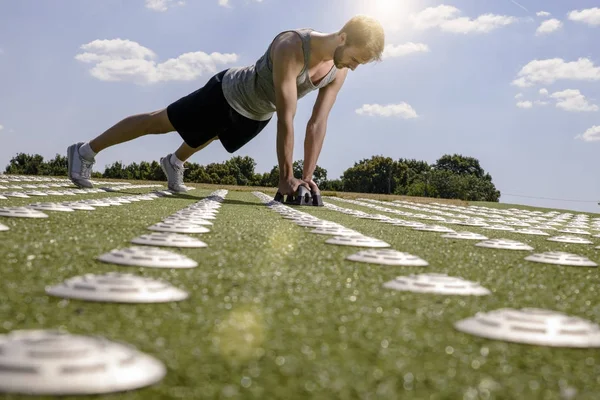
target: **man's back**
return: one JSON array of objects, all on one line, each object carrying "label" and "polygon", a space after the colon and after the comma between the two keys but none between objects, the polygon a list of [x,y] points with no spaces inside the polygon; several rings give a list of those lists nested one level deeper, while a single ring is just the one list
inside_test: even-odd
[{"label": "man's back", "polygon": [[273,68],[270,55],[273,44],[279,37],[288,32],[293,32],[298,35],[302,43],[304,66],[297,79],[297,94],[299,99],[311,92],[327,85],[335,78],[337,70],[334,65],[324,78],[317,85],[313,85],[309,75],[308,66],[311,54],[310,35],[313,29],[309,28],[304,28],[293,30],[285,31],[278,34],[264,53],[253,66],[230,68],[223,78],[223,93],[231,107],[244,116],[254,120],[262,121],[270,119],[275,111],[275,91],[273,79]]}]

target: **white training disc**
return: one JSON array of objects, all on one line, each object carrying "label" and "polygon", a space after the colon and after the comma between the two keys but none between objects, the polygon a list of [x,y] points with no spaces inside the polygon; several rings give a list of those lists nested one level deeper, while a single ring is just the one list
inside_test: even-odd
[{"label": "white training disc", "polygon": [[69,212],[74,212],[74,209],[71,208],[58,203],[33,203],[26,206],[35,210],[46,211]]},{"label": "white training disc", "polygon": [[27,194],[25,195],[31,196],[35,196],[42,197],[47,196],[47,193],[40,191],[28,191],[23,193]]},{"label": "white training disc", "polygon": [[521,227],[530,227],[531,225],[531,224],[523,222],[517,221],[508,221],[504,223],[507,225]]},{"label": "white training disc", "polygon": [[102,201],[110,206],[122,206],[125,204],[111,198],[107,198]]},{"label": "white training disc", "polygon": [[183,255],[159,248],[138,246],[121,249],[115,249],[98,257],[98,260],[103,262],[121,265],[160,268],[193,268],[198,266],[197,262]]},{"label": "white training disc", "polygon": [[26,193],[16,192],[4,192],[3,195],[5,196],[19,198],[29,198],[31,197],[25,194]]},{"label": "white training disc", "polygon": [[412,228],[421,228],[426,226],[428,225],[420,222],[412,221],[403,221],[401,222],[389,222],[393,225],[396,226],[400,226]]},{"label": "white training disc", "polygon": [[310,221],[306,221],[303,220],[299,221],[295,221],[296,225],[303,227],[315,228],[322,227],[343,227],[339,224],[334,222],[324,220]]},{"label": "white training disc", "polygon": [[547,252],[543,253],[535,254],[525,257],[525,260],[542,263],[562,265],[573,266],[580,266],[595,267],[598,265],[587,257],[565,252],[556,251],[554,252]]},{"label": "white training disc", "polygon": [[127,196],[121,197],[121,200],[125,200],[131,202],[140,202],[141,200],[135,196],[131,195],[129,196]]},{"label": "white training disc", "polygon": [[145,234],[131,240],[131,243],[155,246],[175,247],[186,248],[200,248],[207,247],[207,244],[193,237],[176,233],[160,232],[162,233],[155,233]]},{"label": "white training disc", "polygon": [[381,220],[386,220],[390,218],[390,217],[384,215],[378,214],[365,214],[357,216],[362,219]]},{"label": "white training disc", "polygon": [[506,239],[491,239],[476,244],[474,245],[481,247],[498,249],[517,250],[534,250],[534,248],[526,244],[517,241]]},{"label": "white training disc", "polygon": [[457,222],[454,224],[467,226],[482,227],[486,227],[490,224],[487,224],[486,222],[479,220],[468,219],[463,221]]},{"label": "white training disc", "polygon": [[330,244],[351,246],[362,247],[390,247],[390,244],[387,243],[378,239],[367,236],[359,235],[352,236],[335,236],[332,238],[326,240],[326,243]]},{"label": "white training disc", "polygon": [[459,231],[461,232],[448,233],[440,236],[444,238],[455,239],[478,240],[485,240],[489,239],[486,236],[479,234],[471,232],[463,231]]},{"label": "white training disc", "polygon": [[0,231],[8,231],[10,228],[2,224],[0,224]]},{"label": "white training disc", "polygon": [[96,209],[88,204],[86,204],[82,202],[62,202],[61,204],[64,206],[71,208],[75,210],[93,211],[96,210]]},{"label": "white training disc", "polygon": [[161,232],[186,233],[194,233],[194,234],[210,232],[210,230],[203,226],[187,223],[181,222],[169,223],[161,222],[148,227],[149,230]]},{"label": "white training disc", "polygon": [[489,225],[481,228],[501,231],[514,231],[515,229],[510,226],[499,224],[495,224],[497,225]]},{"label": "white training disc", "polygon": [[458,321],[454,325],[457,330],[477,336],[498,340],[528,344],[558,347],[574,347],[579,348],[600,347],[600,326],[589,321],[579,318],[548,310],[532,308],[515,309],[503,308],[486,313],[480,312],[473,317]]},{"label": "white training disc", "polygon": [[429,273],[431,274],[422,274],[416,275],[412,274],[408,276],[398,276],[393,280],[383,284],[384,287],[401,291],[408,291],[422,293],[430,293],[452,295],[472,295],[479,296],[491,294],[489,290],[479,285],[479,283],[466,280],[459,277],[451,277],[445,274]]},{"label": "white training disc", "polygon": [[425,216],[421,218],[423,219],[435,221],[446,222],[446,218],[438,216],[434,216],[428,215],[430,216]]},{"label": "white training disc", "polygon": [[18,330],[0,336],[0,364],[3,368],[0,372],[0,392],[31,395],[90,395],[132,390],[154,384],[163,379],[166,374],[166,369],[163,363],[156,359],[139,351],[134,347],[128,344],[109,341],[104,337],[74,335],[64,332],[45,330]]},{"label": "white training disc", "polygon": [[111,272],[103,275],[87,274],[67,279],[61,284],[46,288],[46,293],[54,296],[93,301],[131,303],[157,303],[183,300],[189,297],[187,293],[168,284],[170,283],[125,273]]},{"label": "white training disc", "polygon": [[63,196],[66,194],[61,191],[50,190],[45,192],[51,196]]},{"label": "white training disc", "polygon": [[558,229],[550,225],[544,224],[539,224],[541,225],[533,226],[532,228],[544,230],[556,230]]},{"label": "white training disc", "polygon": [[82,200],[83,203],[89,205],[93,207],[109,207],[112,205],[98,199],[91,199],[89,200]]},{"label": "white training disc", "polygon": [[129,204],[133,202],[129,200],[122,197],[114,197],[116,198],[111,198],[112,201],[114,201],[118,202],[122,204]]},{"label": "white training disc", "polygon": [[213,214],[200,212],[178,212],[171,215],[180,218],[198,218],[206,220],[215,220],[216,218]]},{"label": "white training disc", "polygon": [[213,223],[207,220],[202,219],[198,218],[194,218],[176,217],[170,216],[164,219],[163,218],[163,222],[168,223],[177,223],[182,222],[197,225],[204,225],[209,226],[213,225]]},{"label": "white training disc", "polygon": [[574,228],[585,229],[589,229],[590,227],[590,225],[588,223],[584,222],[574,222],[566,225],[566,228]]},{"label": "white training disc", "polygon": [[547,240],[555,242],[559,242],[575,244],[592,244],[593,242],[587,239],[575,236],[568,235],[565,235],[561,236],[557,236],[549,238]]},{"label": "white training disc", "polygon": [[586,235],[590,235],[592,234],[588,231],[582,230],[583,229],[569,228],[563,228],[565,229],[558,230],[558,232],[565,233],[575,234]]},{"label": "white training disc", "polygon": [[429,263],[417,256],[411,254],[390,249],[384,249],[380,250],[369,250],[361,251],[355,254],[350,255],[345,259],[353,261],[378,264],[397,266],[428,266]]},{"label": "white training disc", "polygon": [[445,233],[455,233],[455,230],[452,229],[445,226],[437,225],[424,225],[426,226],[412,228],[415,230],[420,231],[438,232]]},{"label": "white training disc", "polygon": [[340,236],[352,236],[361,235],[360,232],[350,229],[342,227],[334,227],[325,226],[323,227],[318,227],[310,231],[310,233],[319,234],[331,235]]},{"label": "white training disc", "polygon": [[533,235],[547,236],[549,235],[548,233],[538,229],[526,228],[522,229],[518,229],[513,232],[518,233]]},{"label": "white training disc", "polygon": [[281,213],[283,214],[282,218],[285,219],[291,220],[296,222],[303,221],[320,221],[320,219],[319,218],[308,215],[304,215],[287,213]]},{"label": "white training disc", "polygon": [[0,216],[9,217],[35,218],[47,218],[49,216],[40,211],[31,209],[26,207],[2,207],[0,210]]}]

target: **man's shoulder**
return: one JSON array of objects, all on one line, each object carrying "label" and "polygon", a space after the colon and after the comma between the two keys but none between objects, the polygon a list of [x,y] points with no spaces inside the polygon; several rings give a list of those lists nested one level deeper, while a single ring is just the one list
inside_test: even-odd
[{"label": "man's shoulder", "polygon": [[278,53],[287,55],[298,54],[302,54],[302,44],[303,46],[302,38],[296,33],[292,31],[285,31],[275,38],[271,46],[271,50],[272,54]]}]

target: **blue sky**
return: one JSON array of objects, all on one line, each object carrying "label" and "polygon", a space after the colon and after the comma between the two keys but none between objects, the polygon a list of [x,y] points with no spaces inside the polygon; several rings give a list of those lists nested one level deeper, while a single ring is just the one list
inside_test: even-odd
[{"label": "blue sky", "polygon": [[[0,165],[2,169],[17,152],[38,153],[50,159],[76,141],[87,141],[128,115],[159,109],[204,85],[213,74],[228,67],[254,63],[279,31],[307,26],[323,32],[335,32],[353,15],[363,13],[379,17],[386,29],[386,55],[383,62],[360,67],[349,75],[329,118],[327,138],[318,163],[335,179],[356,161],[376,155],[424,160],[433,163],[444,154],[458,153],[477,158],[503,194],[501,202],[599,212],[600,182],[597,171],[600,148],[600,20],[600,0],[543,1],[539,0],[454,0],[444,1],[422,0],[227,0],[0,0]],[[149,136],[107,150],[97,156],[97,171],[118,160],[125,163],[156,160],[182,143],[177,133]],[[257,162],[256,172],[268,172],[277,162],[275,149],[276,125],[274,120],[257,138],[235,154],[252,156]],[[295,159],[302,159],[305,127],[316,98],[316,92],[300,100],[295,123]],[[190,159],[201,164],[224,161],[231,157],[217,141]],[[579,202],[525,198],[512,195],[587,201]]]}]

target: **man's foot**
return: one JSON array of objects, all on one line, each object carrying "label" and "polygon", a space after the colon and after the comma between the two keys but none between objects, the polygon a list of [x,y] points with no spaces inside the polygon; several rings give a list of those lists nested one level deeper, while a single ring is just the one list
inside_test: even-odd
[{"label": "man's foot", "polygon": [[68,147],[67,155],[68,161],[68,175],[71,181],[76,185],[80,187],[90,188],[94,187],[90,180],[91,177],[92,167],[95,162],[94,160],[87,160],[82,157],[79,152],[79,148],[85,143],[79,142]]},{"label": "man's foot", "polygon": [[189,190],[183,183],[184,172],[185,168],[174,165],[170,162],[171,154],[168,155],[160,159],[160,163],[163,171],[167,177],[168,183],[168,189],[172,191],[177,193],[186,192]]}]

